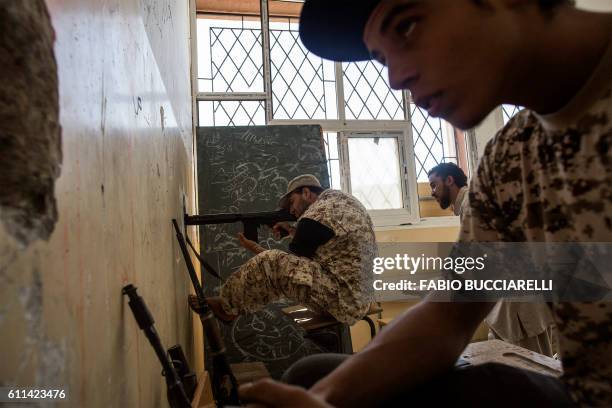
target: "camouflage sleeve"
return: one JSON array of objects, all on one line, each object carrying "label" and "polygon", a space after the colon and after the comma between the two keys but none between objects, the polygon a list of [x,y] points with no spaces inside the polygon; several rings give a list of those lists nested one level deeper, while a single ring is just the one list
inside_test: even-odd
[{"label": "camouflage sleeve", "polygon": [[469,203],[463,215],[458,242],[479,242],[498,241],[503,240],[499,226],[503,221],[502,210],[497,202],[494,188],[495,182],[493,169],[494,155],[495,138],[487,144],[483,157],[480,161],[476,174],[470,182],[469,195]]}]

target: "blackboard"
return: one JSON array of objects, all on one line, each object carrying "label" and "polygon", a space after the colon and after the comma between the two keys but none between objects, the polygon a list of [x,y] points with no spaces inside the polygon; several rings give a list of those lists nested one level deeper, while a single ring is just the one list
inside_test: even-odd
[{"label": "blackboard", "polygon": [[[288,181],[298,175],[306,173],[314,174],[325,188],[330,187],[321,128],[317,126],[290,126],[231,127],[198,127],[197,135],[198,214],[270,211],[277,209],[278,199],[285,193]],[[230,324],[222,327],[230,363],[260,361],[264,363],[274,378],[278,378],[294,362],[304,356],[324,351],[310,341],[304,339],[302,330],[279,311],[288,304],[282,302],[273,304],[254,314],[242,315]],[[242,224],[205,225],[200,228],[200,250],[224,279],[254,255],[238,245],[236,234],[241,231]],[[287,249],[288,239],[276,241],[266,227],[259,229],[260,244],[266,248]],[[209,275],[205,275],[203,284],[207,296],[216,295],[222,282]]]}]

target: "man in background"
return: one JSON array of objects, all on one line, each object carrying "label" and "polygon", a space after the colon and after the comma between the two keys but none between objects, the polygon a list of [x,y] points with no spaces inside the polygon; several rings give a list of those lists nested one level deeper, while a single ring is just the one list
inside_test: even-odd
[{"label": "man in background", "polygon": [[429,182],[432,191],[431,195],[438,203],[442,209],[446,209],[450,206],[452,208],[454,215],[459,216],[461,220],[465,211],[466,213],[469,203],[468,196],[467,177],[461,168],[453,163],[441,163],[429,170],[428,174]]}]

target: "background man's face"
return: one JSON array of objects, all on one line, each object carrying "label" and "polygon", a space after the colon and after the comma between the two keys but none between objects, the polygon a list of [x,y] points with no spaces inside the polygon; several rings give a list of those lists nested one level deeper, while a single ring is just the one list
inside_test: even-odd
[{"label": "background man's face", "polygon": [[432,195],[436,200],[439,204],[442,209],[445,209],[449,207],[451,203],[450,190],[449,186],[447,185],[441,177],[434,173],[429,176],[429,180],[430,186],[432,190]]},{"label": "background man's face", "polygon": [[509,41],[516,39],[517,29],[511,13],[502,0],[489,0],[490,6],[478,6],[471,0],[388,0],[381,3],[371,15],[364,32],[364,40],[373,57],[388,66],[390,86],[395,89],[409,89],[417,105],[427,110],[431,116],[444,118],[456,126],[465,129],[476,125],[501,102],[499,91],[505,82],[504,73],[511,64]]},{"label": "background man's face", "polygon": [[298,218],[303,214],[310,205],[309,201],[306,201],[301,191],[293,192],[289,197],[289,211],[294,217]]}]

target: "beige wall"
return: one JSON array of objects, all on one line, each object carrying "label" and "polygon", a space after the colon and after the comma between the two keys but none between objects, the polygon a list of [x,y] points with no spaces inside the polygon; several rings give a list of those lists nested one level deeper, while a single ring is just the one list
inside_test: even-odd
[{"label": "beige wall", "polygon": [[155,355],[135,322],[120,289],[129,282],[136,285],[154,315],[158,332],[166,348],[180,342],[189,354],[193,354],[192,323],[185,303],[189,286],[172,231],[171,218],[181,218],[184,196],[189,210],[193,209],[192,111],[189,46],[189,2],[165,0],[47,0],[56,36],[55,52],[58,65],[63,158],[55,192],[59,217],[48,240],[38,239],[24,246],[15,240],[0,221],[0,327],[3,337],[0,358],[0,384],[68,388],[71,407],[142,407],[165,406],[165,387]]},{"label": "beige wall", "polygon": [[[421,226],[416,228],[390,229],[376,231],[377,242],[454,242],[458,234],[458,226],[451,226],[433,227]],[[360,351],[370,340],[370,334],[368,326],[366,322],[359,322],[351,328],[351,335],[354,351]],[[402,313],[416,302],[383,302],[382,305],[383,310],[382,315],[383,318],[394,318]],[[375,322],[377,316],[371,316]]]},{"label": "beige wall", "polygon": [[[423,226],[416,228],[390,229],[376,232],[377,242],[455,242],[460,227],[456,226]],[[355,353],[365,347],[370,340],[370,332],[367,323],[363,322],[359,322],[351,328],[351,335],[353,346]],[[381,302],[383,310],[381,318],[395,318],[403,313],[416,303],[410,301]],[[483,322],[476,331],[471,341],[479,341],[486,340],[488,331],[486,326]],[[371,316],[375,322],[378,316]],[[429,224],[426,219],[425,225]]]}]

